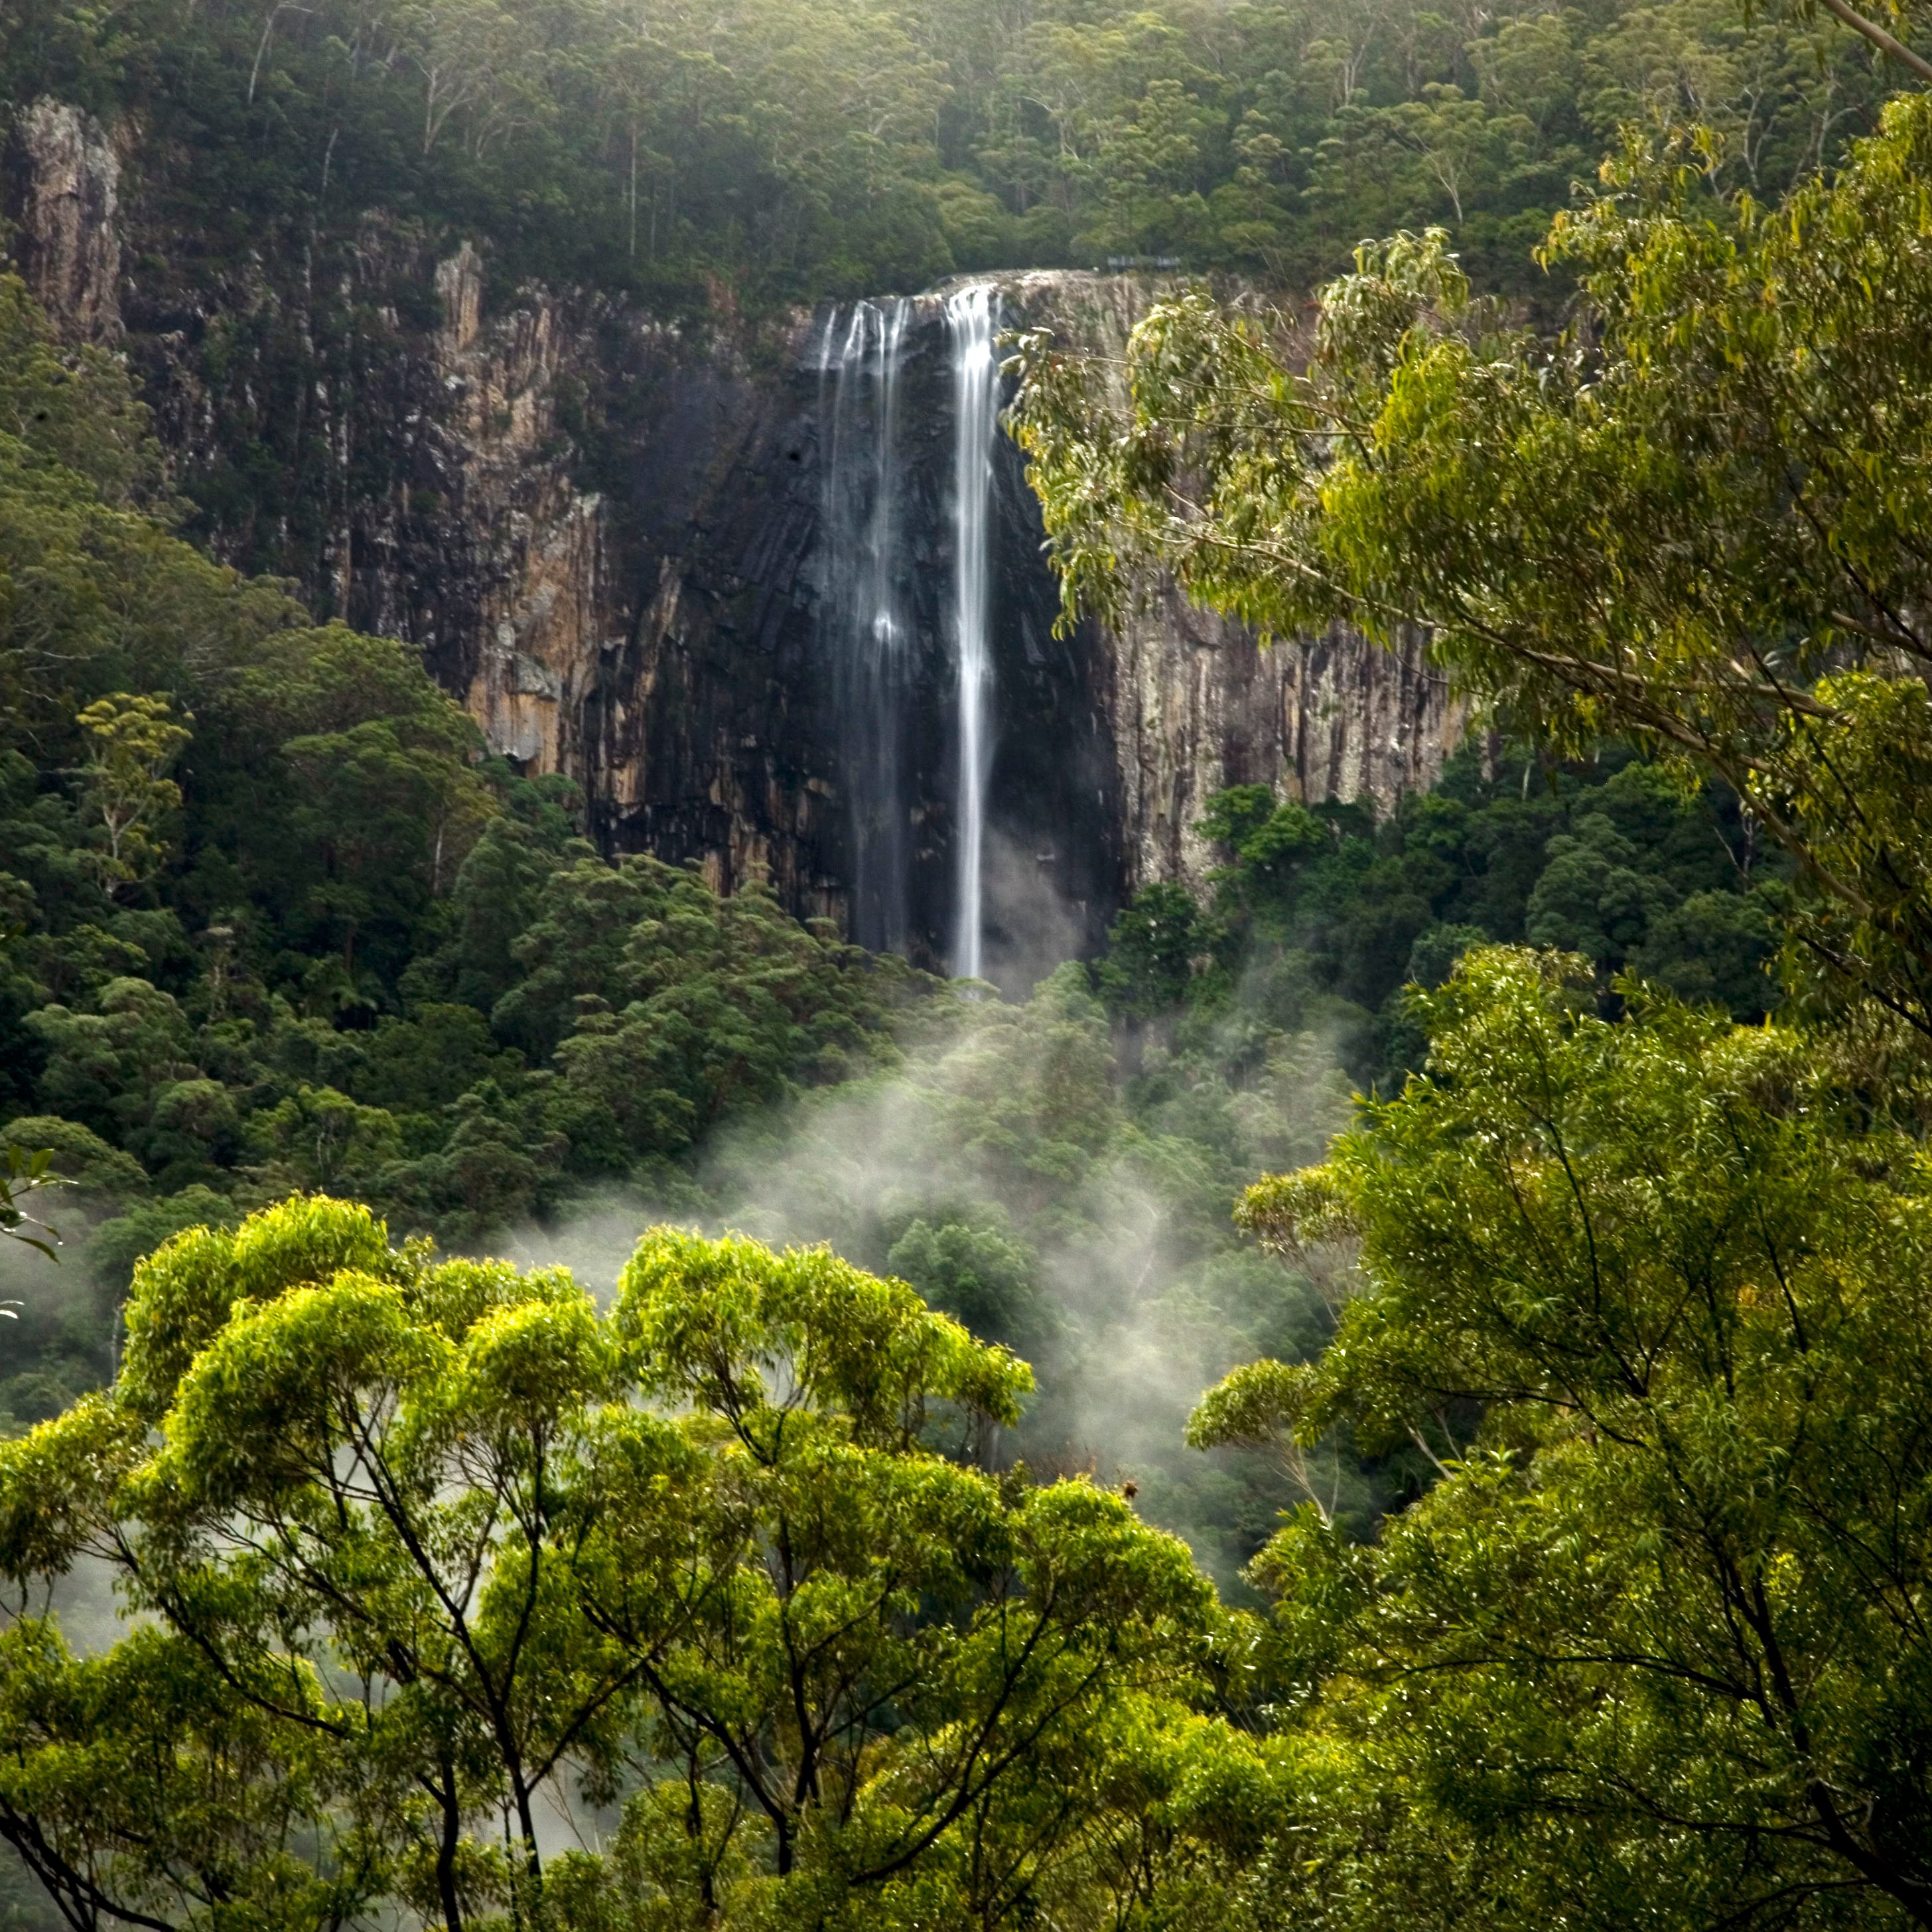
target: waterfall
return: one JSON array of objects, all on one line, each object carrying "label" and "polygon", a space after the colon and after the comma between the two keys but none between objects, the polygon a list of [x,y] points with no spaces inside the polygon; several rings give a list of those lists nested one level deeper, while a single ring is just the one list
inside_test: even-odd
[{"label": "waterfall", "polygon": [[982,874],[986,793],[990,768],[990,716],[992,690],[990,532],[994,441],[1000,398],[994,340],[998,328],[998,293],[988,285],[959,290],[946,298],[953,366],[955,565],[952,626],[956,665],[958,788],[956,921],[951,971],[959,978],[979,978],[982,974]]},{"label": "waterfall", "polygon": [[822,591],[853,840],[852,939],[874,950],[904,952],[908,947],[910,802],[904,781],[906,721],[914,668],[898,525],[902,487],[897,446],[896,406],[902,350],[911,303],[902,299],[887,305],[859,302],[847,317],[836,308],[828,316],[818,356],[823,470]]},{"label": "waterfall", "polygon": [[[917,451],[933,447],[919,423],[900,422],[905,367],[920,373],[911,392],[922,406],[945,373],[909,354],[909,334],[923,356],[927,337],[909,328],[916,312],[934,317],[933,305],[864,302],[828,312],[815,353],[822,470],[818,572],[821,623],[851,842],[850,938],[871,950],[907,952],[928,931],[913,932],[914,824],[925,789],[912,752],[916,726],[933,748],[919,693],[932,694],[942,652],[950,653],[955,708],[950,734],[958,776],[953,820],[952,972],[975,979],[982,974],[983,853],[991,754],[993,460],[999,404],[997,291],[985,285],[958,290],[944,300],[951,371],[952,568],[950,583],[934,583],[919,570],[920,523],[907,530],[908,497],[930,502],[938,483],[922,462],[909,474],[902,442]],[[922,907],[938,896],[922,886]]]}]

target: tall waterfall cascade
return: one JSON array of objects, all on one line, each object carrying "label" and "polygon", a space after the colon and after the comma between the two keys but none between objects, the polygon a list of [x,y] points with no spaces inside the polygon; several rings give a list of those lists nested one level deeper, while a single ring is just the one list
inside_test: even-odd
[{"label": "tall waterfall cascade", "polygon": [[952,626],[956,670],[958,800],[956,920],[951,969],[956,977],[978,979],[982,974],[983,866],[986,788],[990,774],[992,680],[991,524],[999,388],[994,340],[998,324],[998,293],[980,284],[960,290],[946,298],[946,316],[952,350],[954,395],[954,571]]},{"label": "tall waterfall cascade", "polygon": [[[985,856],[994,736],[994,462],[1000,404],[998,291],[980,284],[933,298],[835,308],[821,324],[814,355],[821,464],[818,567],[820,646],[834,715],[850,842],[850,936],[870,950],[908,952],[921,933],[957,976],[978,979],[985,970]],[[950,775],[951,813],[921,817],[942,772]],[[940,859],[950,862],[950,880],[928,878],[914,905],[915,867]],[[943,577],[931,568],[940,544],[950,554]],[[930,506],[922,524],[909,505]]]},{"label": "tall waterfall cascade", "polygon": [[897,417],[901,362],[911,303],[902,299],[888,304],[859,302],[847,316],[836,308],[828,315],[819,347],[820,413],[825,443],[820,556],[824,617],[852,830],[851,938],[872,950],[904,952],[908,942],[909,832],[906,800],[907,713],[916,663],[899,528],[902,483]]}]

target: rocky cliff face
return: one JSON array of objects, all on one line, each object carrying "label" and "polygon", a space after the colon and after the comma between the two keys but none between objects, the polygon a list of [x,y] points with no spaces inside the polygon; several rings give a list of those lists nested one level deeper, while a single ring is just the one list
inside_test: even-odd
[{"label": "rocky cliff face", "polygon": [[[530,772],[563,770],[580,782],[601,842],[696,862],[726,889],[761,871],[796,912],[848,919],[855,864],[845,780],[851,752],[826,665],[826,419],[822,316],[796,314],[762,331],[670,326],[590,294],[492,288],[486,256],[374,222],[324,256],[298,237],[239,260],[208,259],[194,236],[172,235],[139,151],[65,105],[41,101],[14,116],[3,178],[16,260],[71,338],[119,343],[139,370],[211,548],[239,566],[294,576],[318,612],[412,641],[500,752]],[[1460,722],[1415,638],[1386,652],[1345,632],[1263,652],[1240,629],[1162,594],[1119,633],[1052,634],[1056,598],[1016,450],[1001,442],[994,494],[994,754],[989,799],[988,946],[1008,978],[1094,943],[1122,898],[1154,878],[1199,878],[1208,860],[1190,829],[1207,796],[1227,783],[1269,782],[1309,800],[1394,796],[1432,782]],[[940,964],[950,921],[956,772],[943,586],[951,570],[950,393],[943,304],[928,297],[910,304],[904,346],[902,532],[920,656],[909,713],[910,950]],[[1029,274],[999,278],[1010,313],[1117,349],[1147,291],[1124,278]]]},{"label": "rocky cliff face", "polygon": [[1123,842],[1131,882],[1180,878],[1198,885],[1214,860],[1192,829],[1211,793],[1227,785],[1264,782],[1304,802],[1370,797],[1385,809],[1404,793],[1430,788],[1460,733],[1462,720],[1418,634],[1405,634],[1395,649],[1384,650],[1339,626],[1324,635],[1262,649],[1243,627],[1194,608],[1164,586],[1152,610],[1131,616],[1111,644],[1110,735],[1120,759]]},{"label": "rocky cliff face", "polygon": [[[1404,793],[1431,787],[1462,732],[1465,717],[1426,655],[1424,635],[1408,632],[1388,650],[1345,628],[1262,649],[1244,627],[1190,605],[1168,584],[1159,584],[1102,649],[1108,736],[1115,755],[1124,880],[1130,890],[1155,879],[1184,878],[1198,886],[1214,860],[1192,829],[1210,794],[1229,784],[1265,782],[1305,802],[1371,797],[1385,811]],[[1034,273],[1001,278],[1009,304],[1032,326],[1045,326],[1109,358],[1124,355],[1128,334],[1161,285],[1132,277]]]},{"label": "rocky cliff face", "polygon": [[20,271],[38,300],[73,340],[106,344],[121,334],[121,157],[94,118],[68,104],[44,99],[26,105],[15,117],[0,162],[5,213],[16,226],[13,249]]}]

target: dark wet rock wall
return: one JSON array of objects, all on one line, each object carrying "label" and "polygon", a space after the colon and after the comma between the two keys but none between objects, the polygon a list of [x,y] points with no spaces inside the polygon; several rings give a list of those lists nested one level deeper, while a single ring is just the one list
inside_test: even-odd
[{"label": "dark wet rock wall", "polygon": [[[727,890],[760,871],[797,914],[850,921],[855,886],[852,701],[829,659],[824,312],[748,327],[732,317],[669,324],[592,292],[495,286],[484,239],[429,236],[376,218],[323,251],[287,236],[218,260],[166,228],[166,157],[58,102],[13,112],[0,176],[15,260],[67,334],[116,346],[138,373],[196,516],[193,532],[226,561],[293,578],[317,612],[411,641],[499,751],[530,771],[564,770],[580,782],[599,842],[695,863]],[[1161,592],[1116,634],[1088,625],[1055,637],[1056,592],[1017,450],[1002,440],[995,459],[993,743],[985,896],[989,962],[1009,982],[1098,940],[1117,905],[1150,879],[1202,877],[1210,858],[1191,830],[1205,798],[1227,783],[1268,782],[1306,798],[1395,796],[1432,782],[1460,723],[1418,636],[1387,652],[1346,631],[1262,652],[1243,631]],[[953,920],[958,790],[952,639],[952,381],[942,300],[911,301],[902,352],[897,518],[912,650],[904,703],[904,936],[914,957],[941,965]],[[1031,274],[998,278],[1010,315],[1116,351],[1151,291],[1133,278]]]}]

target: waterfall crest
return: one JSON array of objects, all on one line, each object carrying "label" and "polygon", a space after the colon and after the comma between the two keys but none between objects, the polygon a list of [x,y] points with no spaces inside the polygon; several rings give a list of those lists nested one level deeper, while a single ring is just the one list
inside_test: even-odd
[{"label": "waterfall crest", "polygon": [[983,862],[986,788],[990,773],[992,678],[990,526],[993,489],[993,457],[999,400],[995,342],[999,297],[992,286],[977,284],[948,296],[946,311],[952,354],[954,398],[954,573],[952,622],[956,667],[958,787],[956,914],[951,971],[959,978],[980,978],[983,972]]},{"label": "waterfall crest", "polygon": [[915,669],[898,525],[901,496],[897,410],[902,354],[911,304],[903,299],[885,305],[864,301],[828,315],[818,356],[823,469],[821,594],[854,845],[850,937],[872,950],[905,952],[908,942],[909,809],[905,781],[907,716]]}]

